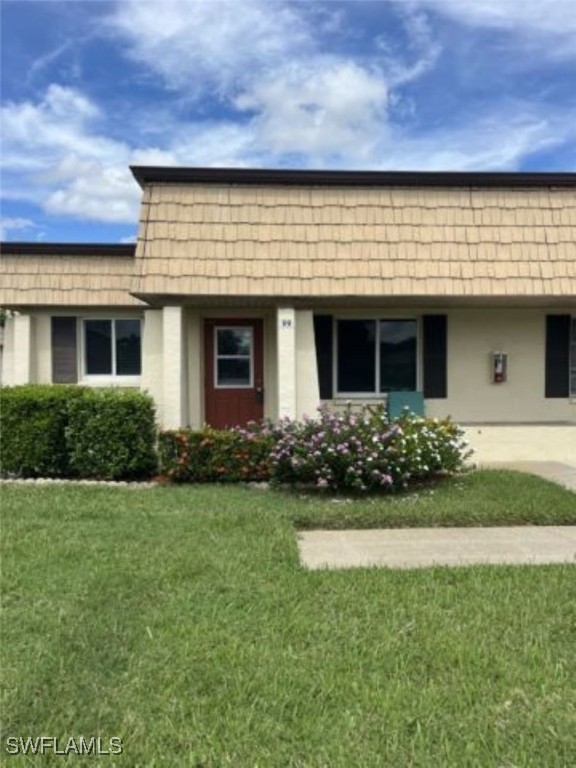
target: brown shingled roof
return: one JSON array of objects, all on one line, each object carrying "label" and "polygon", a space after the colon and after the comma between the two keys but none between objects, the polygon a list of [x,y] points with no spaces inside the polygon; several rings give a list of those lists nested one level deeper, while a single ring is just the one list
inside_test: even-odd
[{"label": "brown shingled roof", "polygon": [[[571,184],[564,186],[535,185],[513,186],[325,186],[212,183],[153,183],[146,187],[137,252],[137,275],[132,291],[138,295],[335,297],[355,295],[359,297],[550,296],[576,297],[576,197],[573,185],[575,176],[570,174]],[[165,169],[157,172],[164,179]]]},{"label": "brown shingled roof", "polygon": [[133,278],[135,245],[101,244],[37,243],[5,242],[0,244],[2,283],[0,294],[0,305],[7,307],[30,306],[142,306],[142,302],[129,294]]}]

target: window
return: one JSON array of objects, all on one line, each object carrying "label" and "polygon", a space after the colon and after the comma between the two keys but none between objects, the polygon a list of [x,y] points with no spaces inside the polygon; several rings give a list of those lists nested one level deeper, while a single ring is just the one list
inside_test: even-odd
[{"label": "window", "polygon": [[216,327],[214,339],[215,347],[215,384],[217,388],[232,388],[253,387],[253,328],[233,326],[231,327]]},{"label": "window", "polygon": [[337,355],[336,372],[338,394],[374,394],[392,391],[415,391],[417,387],[417,323],[415,319],[404,320],[382,319],[339,319],[337,323],[336,346]]},{"label": "window", "polygon": [[137,319],[85,319],[83,323],[84,331],[83,337],[84,343],[84,376],[89,377],[138,377],[141,373],[141,321]]}]

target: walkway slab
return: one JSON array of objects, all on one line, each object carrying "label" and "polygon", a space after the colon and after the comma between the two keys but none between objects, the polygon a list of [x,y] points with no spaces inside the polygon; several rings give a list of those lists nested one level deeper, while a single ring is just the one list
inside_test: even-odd
[{"label": "walkway slab", "polygon": [[576,563],[576,526],[527,526],[522,527],[470,528],[428,528],[328,531],[320,530],[301,532],[297,538],[301,560],[308,569],[378,566],[403,569],[439,566],[464,566],[478,564],[521,564]]},{"label": "walkway slab", "polygon": [[510,469],[530,473],[559,484],[571,490],[576,491],[576,464],[552,461],[509,461],[505,462],[489,462],[482,465],[489,468],[500,469]]}]

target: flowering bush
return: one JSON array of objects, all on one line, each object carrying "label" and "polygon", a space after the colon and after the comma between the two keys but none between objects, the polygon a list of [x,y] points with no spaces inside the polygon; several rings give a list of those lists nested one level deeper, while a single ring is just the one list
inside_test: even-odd
[{"label": "flowering bush", "polygon": [[407,414],[392,423],[388,422],[384,407],[367,407],[357,414],[348,409],[343,415],[321,408],[317,418],[305,418],[301,421],[289,420],[253,422],[243,429],[217,430],[212,429],[167,431],[160,434],[159,444],[161,472],[175,482],[226,482],[271,480],[279,484],[303,484],[339,491],[391,491],[407,487],[411,482],[425,480],[443,472],[454,472],[461,469],[468,454],[459,428],[449,420],[440,421],[420,418]]},{"label": "flowering bush", "polygon": [[251,425],[243,434],[262,434],[272,439],[272,479],[279,483],[315,485],[320,488],[363,491],[384,490],[389,491],[407,487],[410,482],[425,480],[443,472],[453,472],[461,469],[468,455],[461,430],[449,420],[435,420],[419,418],[407,413],[392,423],[388,422],[384,406],[366,407],[356,414],[349,409],[341,415],[321,408],[318,418],[299,421],[284,420],[275,424]]},{"label": "flowering bush", "polygon": [[253,431],[245,434],[239,430],[215,430],[208,427],[202,430],[173,430],[161,432],[159,438],[159,449],[160,471],[167,477],[176,482],[216,482],[261,481],[270,479],[271,464],[270,459],[273,441],[264,429],[260,435]]}]

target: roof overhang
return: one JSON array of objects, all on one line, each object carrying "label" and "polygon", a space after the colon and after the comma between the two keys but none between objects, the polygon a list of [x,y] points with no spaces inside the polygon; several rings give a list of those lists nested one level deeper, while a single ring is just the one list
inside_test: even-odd
[{"label": "roof overhang", "polygon": [[151,184],[215,184],[317,186],[384,187],[517,187],[559,187],[576,186],[576,173],[570,172],[465,172],[443,171],[366,171],[229,168],[169,167],[153,166],[130,166],[133,176],[141,187]]},{"label": "roof overhang", "polygon": [[130,294],[155,309],[174,305],[198,308],[225,308],[246,309],[250,307],[272,308],[290,306],[300,309],[340,308],[345,309],[392,308],[403,308],[426,307],[438,310],[453,308],[458,309],[509,309],[538,308],[545,310],[551,308],[569,308],[573,310],[576,305],[576,296],[530,296],[500,295],[490,296],[450,295],[444,296],[430,295],[374,296],[345,295],[321,296],[306,295],[294,296],[257,295],[159,294],[134,292]]},{"label": "roof overhang", "polygon": [[5,256],[88,256],[123,257],[127,258],[135,256],[136,244],[113,244],[91,243],[45,243],[31,242],[1,242],[0,247],[0,253]]}]

